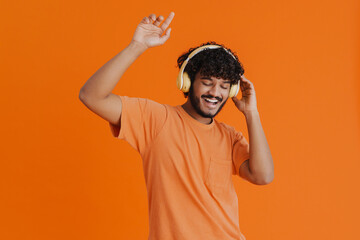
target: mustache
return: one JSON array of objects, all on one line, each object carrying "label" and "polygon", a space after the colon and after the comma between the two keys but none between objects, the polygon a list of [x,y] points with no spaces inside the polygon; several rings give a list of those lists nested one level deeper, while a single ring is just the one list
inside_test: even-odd
[{"label": "mustache", "polygon": [[215,98],[216,99],[220,102],[222,101],[222,98],[218,97],[214,97],[210,95],[204,95],[200,96],[203,98],[207,98],[211,99]]}]

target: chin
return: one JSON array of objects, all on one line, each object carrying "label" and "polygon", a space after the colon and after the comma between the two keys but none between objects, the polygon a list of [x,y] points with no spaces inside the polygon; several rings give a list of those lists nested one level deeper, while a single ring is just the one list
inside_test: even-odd
[{"label": "chin", "polygon": [[215,109],[211,111],[207,110],[201,110],[203,117],[205,117],[212,118],[216,116],[218,112],[218,109]]},{"label": "chin", "polygon": [[222,106],[221,104],[220,106],[214,109],[212,109],[210,110],[205,107],[202,106],[199,110],[201,111],[199,112],[198,113],[203,117],[210,118],[214,118],[220,111]]},{"label": "chin", "polygon": [[218,106],[217,107],[213,109],[209,109],[205,106],[202,106],[202,109],[203,113],[204,113],[210,117],[215,117],[222,109],[225,104],[227,99],[225,101],[218,103]]}]

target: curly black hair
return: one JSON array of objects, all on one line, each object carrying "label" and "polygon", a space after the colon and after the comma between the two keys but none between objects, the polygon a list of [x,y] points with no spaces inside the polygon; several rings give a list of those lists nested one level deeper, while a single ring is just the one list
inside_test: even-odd
[{"label": "curly black hair", "polygon": [[[187,72],[189,76],[192,83],[195,79],[195,77],[198,72],[202,75],[208,77],[213,77],[225,79],[230,80],[232,84],[236,83],[241,79],[239,74],[244,75],[244,69],[242,65],[239,61],[237,56],[231,49],[227,48],[222,44],[219,44],[214,41],[208,41],[210,42],[203,43],[199,46],[190,49],[186,52],[181,55],[177,60],[177,64],[180,70],[182,64],[193,51],[198,48],[205,45],[218,45],[224,48],[209,49],[202,51],[198,53],[189,60],[183,72]],[[226,51],[227,50],[235,56],[236,60]],[[184,97],[187,98],[189,93],[184,93]],[[193,84],[191,84],[190,90],[192,88]]]}]

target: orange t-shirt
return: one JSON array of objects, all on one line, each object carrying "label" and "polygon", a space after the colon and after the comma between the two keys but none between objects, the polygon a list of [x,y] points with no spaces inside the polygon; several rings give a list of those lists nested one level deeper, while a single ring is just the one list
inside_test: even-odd
[{"label": "orange t-shirt", "polygon": [[141,154],[149,204],[149,235],[148,240],[192,240],[196,239],[217,240],[246,240],[239,227],[238,200],[233,184],[231,176],[235,174],[239,176],[239,168],[242,163],[249,158],[249,145],[245,137],[230,126],[215,120],[210,124],[203,124],[194,119],[179,105],[174,107],[147,99],[121,96],[122,103],[121,124],[121,130],[113,124],[109,123],[113,136],[125,140]]}]

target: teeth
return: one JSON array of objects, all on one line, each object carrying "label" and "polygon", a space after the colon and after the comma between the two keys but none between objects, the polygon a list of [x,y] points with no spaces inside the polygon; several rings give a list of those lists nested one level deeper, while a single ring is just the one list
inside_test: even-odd
[{"label": "teeth", "polygon": [[217,103],[219,101],[217,100],[213,100],[205,98],[204,97],[205,101],[213,103]]}]

